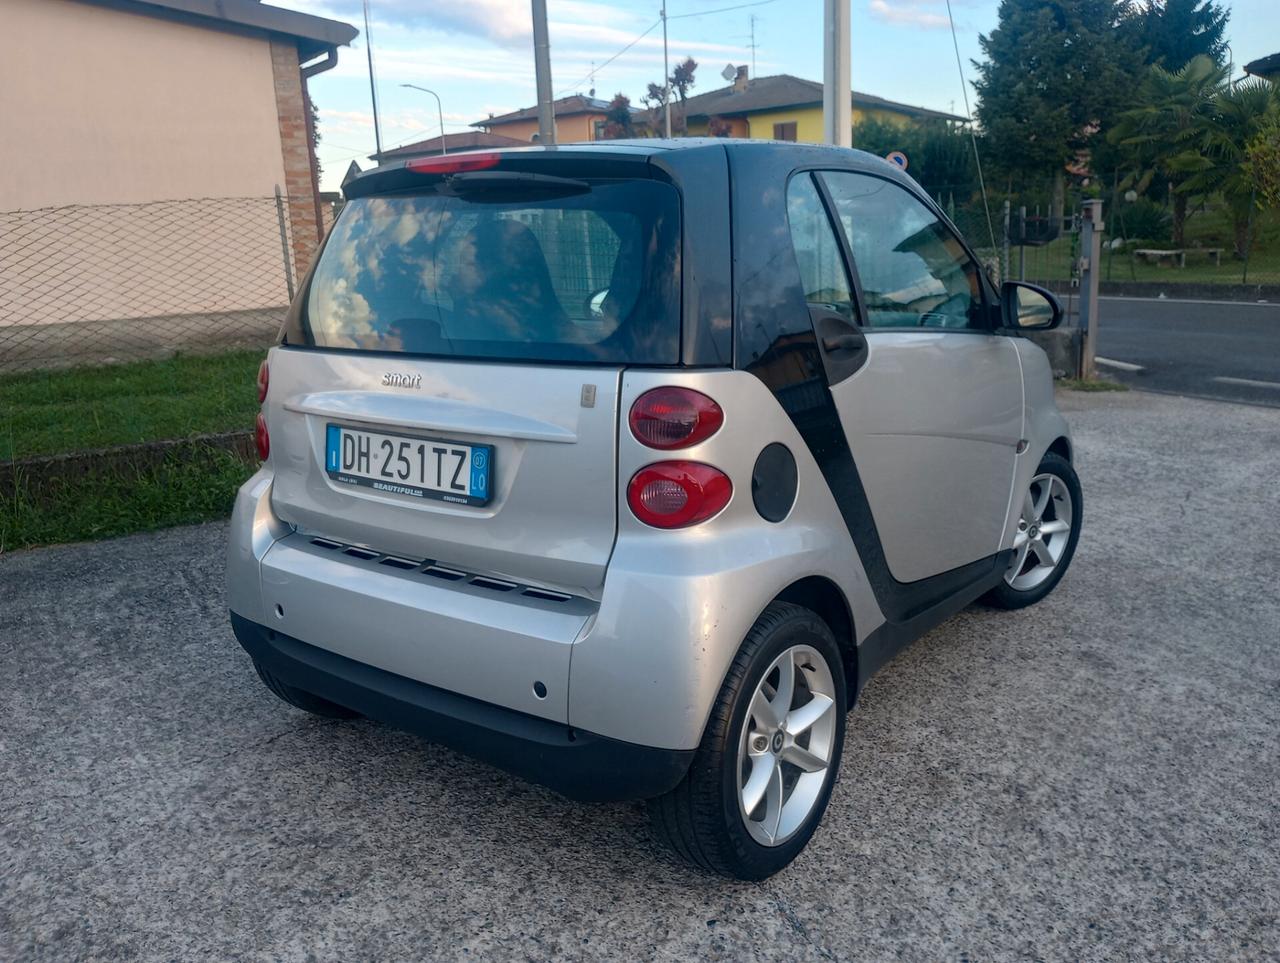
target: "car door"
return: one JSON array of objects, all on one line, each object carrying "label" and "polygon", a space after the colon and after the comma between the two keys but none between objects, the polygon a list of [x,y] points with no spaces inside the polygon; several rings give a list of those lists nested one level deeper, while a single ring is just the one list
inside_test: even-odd
[{"label": "car door", "polygon": [[[989,328],[990,314],[978,266],[948,224],[907,188],[887,178],[851,171],[825,171],[793,178],[788,199],[794,237],[802,209],[818,206],[835,219],[842,258],[806,257],[804,247],[820,250],[822,221],[816,219],[796,248],[806,286],[816,293],[809,298],[830,387],[891,576],[900,583],[917,582],[993,555],[1000,549],[1009,504],[1017,445],[1022,436],[1023,388],[1016,346]],[[854,296],[836,297],[828,279],[849,267]]]}]

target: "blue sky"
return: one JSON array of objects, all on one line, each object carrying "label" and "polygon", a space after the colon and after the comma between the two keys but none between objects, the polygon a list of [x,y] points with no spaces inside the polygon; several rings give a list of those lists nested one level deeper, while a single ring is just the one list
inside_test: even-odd
[{"label": "blue sky", "polygon": [[[439,130],[434,98],[399,85],[413,83],[436,90],[442,98],[446,131],[455,132],[488,115],[532,105],[535,100],[529,0],[369,0],[384,147],[435,136]],[[695,93],[723,86],[719,73],[726,64],[751,64],[750,17],[755,15],[755,76],[786,72],[820,81],[822,73],[822,0],[774,0],[731,11],[744,0],[669,0],[669,46],[673,64],[689,54],[700,63]],[[915,105],[964,113],[945,0],[851,0],[853,88]],[[547,0],[554,90],[558,96],[590,90],[593,67],[596,95],[607,98],[621,90],[637,103],[647,84],[662,77],[662,37],[658,26],[610,63],[606,62],[658,20],[659,0],[612,2],[592,0]],[[374,142],[363,34],[340,52],[338,67],[310,81],[321,118],[323,189],[335,189],[351,159],[366,167]],[[1236,65],[1276,51],[1280,43],[1280,0],[1232,0],[1229,36]],[[951,0],[967,79],[972,77],[971,59],[979,57],[978,36],[996,25],[998,0]],[[363,26],[360,0],[273,0],[278,5]]]}]

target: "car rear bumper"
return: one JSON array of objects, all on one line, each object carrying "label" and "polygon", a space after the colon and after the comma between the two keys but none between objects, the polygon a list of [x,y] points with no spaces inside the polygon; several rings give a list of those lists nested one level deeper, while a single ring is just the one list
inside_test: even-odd
[{"label": "car rear bumper", "polygon": [[599,802],[652,798],[671,790],[682,780],[695,751],[662,749],[620,741],[450,692],[346,657],[284,635],[232,612],[231,623],[237,639],[249,654],[283,682],[349,708],[368,717],[424,737],[577,800]]}]

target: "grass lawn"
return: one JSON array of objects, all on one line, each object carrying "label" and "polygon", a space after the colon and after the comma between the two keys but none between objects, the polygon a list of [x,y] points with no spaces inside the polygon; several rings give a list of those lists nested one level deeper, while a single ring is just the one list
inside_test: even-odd
[{"label": "grass lawn", "polygon": [[249,350],[209,356],[178,356],[165,360],[76,369],[29,372],[0,376],[0,461],[243,429],[251,429],[258,406],[254,378],[265,351]]},{"label": "grass lawn", "polygon": [[230,514],[237,489],[256,468],[230,452],[201,445],[169,452],[159,464],[105,471],[95,470],[63,477],[35,492],[19,475],[12,490],[0,491],[0,553],[26,547],[102,538],[225,517]]}]

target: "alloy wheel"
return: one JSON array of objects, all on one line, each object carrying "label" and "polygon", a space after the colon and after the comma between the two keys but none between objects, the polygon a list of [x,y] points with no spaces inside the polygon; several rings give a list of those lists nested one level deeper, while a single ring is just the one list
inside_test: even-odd
[{"label": "alloy wheel", "polygon": [[752,838],[763,846],[780,846],[797,833],[818,804],[834,751],[838,723],[835,684],[828,663],[814,647],[798,644],[785,650],[769,667],[756,687],[741,733],[738,760],[738,793],[740,813]]},{"label": "alloy wheel", "polygon": [[1033,478],[1024,497],[1014,542],[1015,558],[1005,574],[1005,581],[1016,591],[1030,591],[1043,583],[1055,571],[1065,552],[1071,537],[1073,514],[1072,498],[1064,480],[1055,474],[1041,473]]}]

